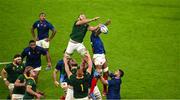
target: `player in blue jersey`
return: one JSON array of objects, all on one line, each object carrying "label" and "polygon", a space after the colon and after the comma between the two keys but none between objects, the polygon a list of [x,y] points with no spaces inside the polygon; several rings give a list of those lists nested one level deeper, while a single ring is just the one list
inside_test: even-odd
[{"label": "player in blue jersey", "polygon": [[[108,77],[108,69],[106,60],[105,55],[105,49],[102,41],[99,35],[101,34],[100,28],[96,29],[98,30],[92,31],[91,38],[91,42],[93,53],[93,62],[95,65],[96,71],[100,73],[104,72],[103,73],[104,80],[105,78],[107,81]],[[90,93],[92,93],[97,82],[97,78],[93,77],[91,87]],[[107,87],[105,84],[103,87],[103,95],[106,95],[107,91]],[[112,22],[109,20],[103,25],[107,25],[106,26],[110,24]]]},{"label": "player in blue jersey", "polygon": [[[53,77],[55,86],[57,86],[58,88],[60,82],[61,84],[61,88],[62,86],[65,81],[67,77],[64,66],[64,62],[63,59],[61,60],[59,60],[58,63],[57,63],[53,73]],[[58,82],[56,76],[59,71],[60,73],[59,81]]]},{"label": "player in blue jersey", "polygon": [[[64,62],[62,58],[61,60],[57,61],[59,62],[57,63],[53,73],[53,78],[55,86],[58,87],[60,84],[61,88],[63,88],[66,95],[67,81],[67,77],[64,66]],[[57,77],[56,79],[57,75],[58,72],[60,72],[59,82],[58,80],[57,82]],[[61,99],[65,99],[65,96],[62,96]]]},{"label": "player in blue jersey", "polygon": [[26,61],[25,66],[32,66],[36,72],[36,73],[38,77],[39,72],[41,69],[41,55],[42,55],[46,56],[47,60],[49,66],[51,66],[50,58],[48,53],[44,48],[37,46],[35,41],[34,40],[30,40],[29,42],[29,46],[25,48],[21,54],[23,59],[24,58],[26,57]]},{"label": "player in blue jersey", "polygon": [[[36,21],[33,25],[31,31],[33,38],[36,42],[37,45],[44,48],[45,49],[49,52],[48,50],[49,48],[49,42],[52,40],[56,33],[56,31],[53,25],[45,19],[46,15],[45,13],[40,13],[39,16],[39,20]],[[53,31],[52,32],[51,36],[49,38],[49,30]],[[51,69],[51,66],[49,66],[45,69],[47,70]],[[37,29],[37,35],[36,37],[34,30]]]},{"label": "player in blue jersey", "polygon": [[124,74],[123,70],[120,69],[114,72],[116,73],[112,74],[112,72],[109,76],[111,77],[111,80],[105,80],[101,75],[100,78],[101,82],[106,85],[108,85],[108,91],[106,96],[107,98],[107,100],[113,100],[117,99],[117,100],[121,99],[120,92],[121,86],[120,85],[122,84],[122,80],[121,79],[124,75]]}]

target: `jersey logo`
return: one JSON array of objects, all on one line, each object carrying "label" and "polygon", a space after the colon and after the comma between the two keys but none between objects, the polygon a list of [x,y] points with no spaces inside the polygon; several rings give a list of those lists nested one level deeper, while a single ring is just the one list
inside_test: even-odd
[{"label": "jersey logo", "polygon": [[39,27],[39,24],[37,24],[37,27]]},{"label": "jersey logo", "polygon": [[28,54],[31,55],[31,52],[29,50]]}]

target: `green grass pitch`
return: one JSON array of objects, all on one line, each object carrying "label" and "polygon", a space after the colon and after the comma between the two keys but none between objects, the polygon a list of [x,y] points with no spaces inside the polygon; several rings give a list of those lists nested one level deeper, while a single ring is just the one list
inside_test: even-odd
[{"label": "green grass pitch", "polygon": [[[111,71],[121,68],[125,71],[125,75],[123,78],[123,83],[121,89],[121,94],[122,98],[127,99],[135,98],[138,99],[144,98],[145,99],[176,99],[180,98],[180,41],[180,0],[1,0],[0,9],[0,62],[11,61],[14,54],[19,53],[28,45],[28,41],[32,38],[30,31],[31,26],[38,17],[39,12],[44,11],[47,15],[47,20],[53,24],[57,30],[57,34],[51,43],[50,50],[53,65],[55,66],[56,62],[63,57],[62,51],[66,48],[71,30],[74,22],[78,15],[82,12],[86,14],[90,18],[97,16],[101,18],[99,21],[90,23],[91,25],[95,25],[99,23],[104,22],[109,18],[113,21],[109,27],[109,34],[105,35],[101,35],[107,52],[106,56],[108,60],[108,66]],[[47,72],[43,70],[40,74],[38,88],[46,93],[46,99],[58,99],[63,93],[62,89],[54,86],[52,78],[52,70]],[[8,92],[2,79],[0,79],[0,99],[5,99]],[[88,32],[85,38],[84,43],[88,50],[91,51],[90,40],[90,32]],[[43,68],[45,68],[46,62],[43,56]],[[74,57],[79,59],[77,52]],[[4,65],[0,65],[0,69],[1,71]],[[99,84],[101,91],[103,86]]]}]

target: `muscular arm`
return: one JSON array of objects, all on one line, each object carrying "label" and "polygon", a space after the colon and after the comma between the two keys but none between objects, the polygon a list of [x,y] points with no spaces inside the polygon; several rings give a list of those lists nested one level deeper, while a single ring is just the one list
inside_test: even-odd
[{"label": "muscular arm", "polygon": [[18,79],[16,80],[14,85],[17,87],[25,86],[25,81],[24,83],[20,83],[20,80]]},{"label": "muscular arm", "polygon": [[92,71],[92,62],[89,52],[86,54],[88,66],[88,67],[87,71],[90,75]]},{"label": "muscular arm", "polygon": [[[95,35],[97,36],[101,34],[100,28],[100,24],[99,26],[95,31]],[[111,20],[109,19],[103,24],[106,26],[108,26],[111,22]]]},{"label": "muscular arm", "polygon": [[31,29],[31,33],[34,40],[36,40],[36,36],[34,31],[35,29],[33,26]]},{"label": "muscular arm", "polygon": [[2,68],[1,75],[3,79],[6,78],[7,78],[7,73],[4,68],[3,70]]},{"label": "muscular arm", "polygon": [[31,85],[27,85],[26,87],[26,91],[31,94],[35,96],[39,95],[41,95],[32,90],[32,86]]},{"label": "muscular arm", "polygon": [[108,85],[108,81],[106,80],[101,76],[100,79],[103,84]]},{"label": "muscular arm", "polygon": [[89,26],[88,29],[90,31],[96,31],[100,26],[100,24],[96,26]]},{"label": "muscular arm", "polygon": [[53,80],[56,81],[57,81],[57,76],[56,78],[58,71],[59,70],[54,69],[53,74]]},{"label": "muscular arm", "polygon": [[86,19],[80,20],[76,22],[76,25],[80,25],[88,23],[96,20],[100,18],[98,17],[96,17],[92,19]]},{"label": "muscular arm", "polygon": [[49,39],[49,41],[51,41],[55,35],[56,33],[56,31],[53,27],[52,33]]},{"label": "muscular arm", "polygon": [[71,72],[68,65],[68,61],[66,55],[64,55],[63,61],[64,59],[65,70],[68,76],[68,78],[73,74]]}]

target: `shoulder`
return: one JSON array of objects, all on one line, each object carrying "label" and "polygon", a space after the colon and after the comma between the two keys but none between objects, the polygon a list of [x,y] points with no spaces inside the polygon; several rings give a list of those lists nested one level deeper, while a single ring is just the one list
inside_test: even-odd
[{"label": "shoulder", "polygon": [[59,63],[60,65],[65,63],[64,62],[62,59],[58,61],[58,65]]},{"label": "shoulder", "polygon": [[31,85],[35,84],[35,80],[31,78],[30,78],[28,79],[27,80],[27,85]]},{"label": "shoulder", "polygon": [[5,67],[5,70],[10,68],[14,65],[11,63],[9,65],[8,63]]},{"label": "shoulder", "polygon": [[76,76],[77,75],[73,74],[68,78],[72,81],[76,80]]},{"label": "shoulder", "polygon": [[20,80],[24,78],[25,77],[24,74],[20,74],[17,79],[21,79]]},{"label": "shoulder", "polygon": [[26,47],[25,49],[24,47],[24,51],[29,51],[30,49],[30,47]]},{"label": "shoulder", "polygon": [[33,23],[36,24],[40,23],[40,20],[37,20]]},{"label": "shoulder", "polygon": [[45,50],[45,49],[39,46],[36,46],[36,50]]}]

